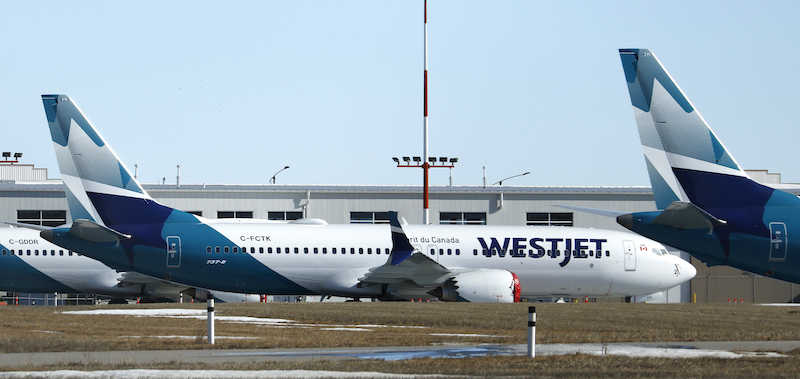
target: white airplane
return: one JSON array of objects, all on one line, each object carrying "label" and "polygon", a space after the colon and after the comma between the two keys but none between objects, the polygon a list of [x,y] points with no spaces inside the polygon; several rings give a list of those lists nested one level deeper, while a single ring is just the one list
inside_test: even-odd
[{"label": "white airplane", "polygon": [[[147,300],[163,298],[177,301],[182,293],[195,298],[205,302],[208,292],[131,272],[119,272],[95,260],[53,244],[41,238],[37,231],[26,228],[0,228],[0,290],[12,292],[30,293],[95,294],[111,298],[113,302],[123,302],[125,298],[133,298],[140,297]],[[259,301],[259,296],[243,294],[212,291],[215,297],[226,302],[246,302]]]},{"label": "white airplane", "polygon": [[286,223],[262,223],[240,224],[207,219],[158,204],[145,192],[69,97],[65,95],[43,95],[43,102],[74,223],[65,227],[40,228],[43,239],[98,260],[119,271],[131,271],[189,286],[235,292],[280,295],[326,295],[359,298],[404,299],[436,297],[444,301],[513,302],[523,297],[550,296],[618,297],[649,294],[665,290],[689,280],[697,273],[691,264],[667,252],[662,244],[628,232],[577,228],[512,226],[401,225],[392,211],[391,225],[330,225],[321,220],[303,219]]}]

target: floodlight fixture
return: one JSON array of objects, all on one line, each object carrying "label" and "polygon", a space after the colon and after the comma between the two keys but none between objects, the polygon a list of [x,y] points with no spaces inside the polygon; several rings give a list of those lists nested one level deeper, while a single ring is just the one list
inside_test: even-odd
[{"label": "floodlight fixture", "polygon": [[411,159],[410,157],[404,156],[403,159],[404,162],[409,163],[410,163]]},{"label": "floodlight fixture", "polygon": [[458,158],[450,158],[449,161],[450,163],[454,163],[458,162]]},{"label": "floodlight fixture", "polygon": [[439,157],[439,162],[443,163],[443,164],[447,162],[448,161],[447,157]]},{"label": "floodlight fixture", "polygon": [[22,157],[23,153],[14,153],[14,158],[18,158],[17,159]]},{"label": "floodlight fixture", "polygon": [[400,162],[398,158],[396,157],[391,158],[393,159],[393,161],[399,165]]},{"label": "floodlight fixture", "polygon": [[10,158],[11,156],[11,152],[3,152],[2,155],[5,158]]},{"label": "floodlight fixture", "polygon": [[430,157],[428,158],[429,162],[430,162],[435,164],[437,160],[436,157]]},{"label": "floodlight fixture", "polygon": [[422,158],[421,160],[421,157],[417,156],[414,156],[413,159],[413,161],[418,163],[421,162]]}]

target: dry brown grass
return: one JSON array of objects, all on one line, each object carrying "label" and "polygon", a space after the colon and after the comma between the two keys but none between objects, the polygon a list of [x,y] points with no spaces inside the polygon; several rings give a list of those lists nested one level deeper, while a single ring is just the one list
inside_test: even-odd
[{"label": "dry brown grass", "polygon": [[[63,314],[65,310],[87,310],[113,308],[88,306],[55,308],[10,306],[0,307],[0,352],[82,351],[127,350],[331,347],[431,345],[449,343],[526,343],[527,304],[411,303],[270,303],[266,304],[217,304],[217,315],[289,319],[306,325],[284,328],[222,322],[216,324],[217,336],[257,337],[243,340],[218,339],[212,348],[201,337],[205,335],[205,320],[124,316]],[[569,343],[649,341],[800,340],[800,308],[718,304],[639,304],[591,303],[587,304],[537,304],[537,343]],[[465,359],[418,359],[406,361],[286,362],[210,365],[169,364],[164,367],[127,365],[58,366],[47,369],[105,369],[150,368],[190,369],[206,368],[239,370],[270,369],[309,369],[394,372],[412,374],[439,374],[473,376],[604,377],[800,377],[800,355],[794,354],[786,358],[696,359],[649,359],[608,356],[602,357],[579,355],[541,357],[531,360],[521,357],[489,357]],[[324,330],[324,326],[348,326],[352,325],[418,326],[423,328],[366,327],[371,331]],[[204,304],[113,306],[122,309],[160,308],[188,308],[204,310]],[[433,333],[490,335],[499,337],[469,337],[437,336]],[[179,339],[150,338],[164,335],[179,335],[199,338]],[[140,336],[146,338],[129,338],[120,336]]]},{"label": "dry brown grass", "polygon": [[[268,303],[264,304],[217,304],[217,315],[288,319],[300,324],[293,327],[279,327],[232,323],[221,321],[216,324],[217,336],[250,337],[246,339],[217,339],[216,349],[241,348],[283,348],[429,345],[447,343],[526,343],[527,304],[417,303]],[[657,341],[794,340],[800,340],[800,308],[718,304],[629,304],[592,303],[588,304],[537,304],[537,343],[569,343]],[[78,315],[61,313],[66,310],[87,310],[112,308],[81,306],[56,308],[46,307],[0,306],[0,352],[82,351],[160,349],[210,349],[204,342],[206,320],[108,315]],[[205,309],[204,304],[113,306],[120,309],[173,308]],[[350,326],[354,325],[418,326],[422,328],[365,327],[372,331],[324,330],[325,326]],[[436,336],[442,334],[476,334],[487,336],[473,337]],[[174,335],[197,337],[188,339],[154,338]]]}]

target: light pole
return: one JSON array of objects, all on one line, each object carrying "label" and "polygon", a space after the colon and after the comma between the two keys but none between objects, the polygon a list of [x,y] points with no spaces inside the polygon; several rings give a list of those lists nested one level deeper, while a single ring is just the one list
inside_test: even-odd
[{"label": "light pole", "polygon": [[270,182],[271,184],[275,184],[276,182],[276,178],[277,174],[278,174],[284,170],[291,168],[288,166],[286,166],[282,169],[281,169],[277,172],[271,177]]},{"label": "light pole", "polygon": [[524,172],[526,173],[516,175],[506,178],[503,179],[491,185],[495,185],[497,184],[502,185],[502,182],[509,179],[513,178],[530,174],[530,172]]}]

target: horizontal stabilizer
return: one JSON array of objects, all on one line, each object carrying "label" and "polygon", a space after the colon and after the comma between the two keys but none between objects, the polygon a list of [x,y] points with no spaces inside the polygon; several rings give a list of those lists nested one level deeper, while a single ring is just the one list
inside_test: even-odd
[{"label": "horizontal stabilizer", "polygon": [[40,231],[42,231],[54,229],[53,227],[44,226],[29,224],[24,223],[8,222],[4,222],[4,223],[15,227],[19,227],[24,228]]},{"label": "horizontal stabilizer", "polygon": [[613,217],[615,218],[628,213],[629,212],[616,211],[600,209],[593,208],[589,208],[573,206],[559,205],[554,205],[557,207],[568,209],[585,213],[594,214],[606,217]]},{"label": "horizontal stabilizer", "polygon": [[104,226],[98,224],[89,220],[80,219],[74,221],[70,229],[70,233],[83,240],[91,242],[116,242],[132,237],[129,235],[123,234]]},{"label": "horizontal stabilizer", "polygon": [[685,202],[675,201],[668,206],[660,215],[653,220],[653,224],[657,224],[682,229],[702,229],[727,224],[725,220],[718,219],[690,202]]}]

